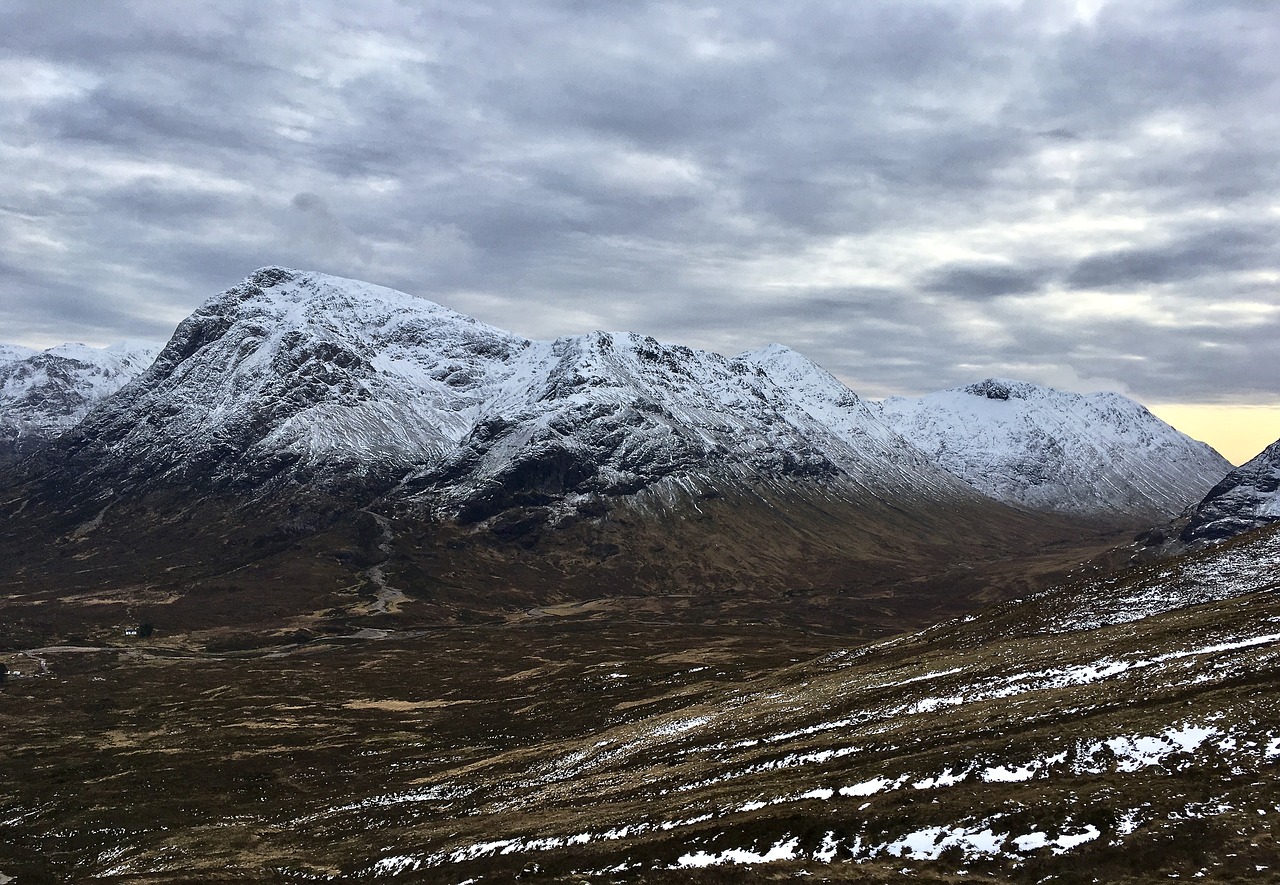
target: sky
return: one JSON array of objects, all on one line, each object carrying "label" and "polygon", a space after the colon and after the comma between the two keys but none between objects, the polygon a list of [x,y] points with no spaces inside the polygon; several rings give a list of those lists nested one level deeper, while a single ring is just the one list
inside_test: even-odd
[{"label": "sky", "polygon": [[1000,0],[666,3],[565,0],[395,2],[114,0],[0,0],[0,340],[32,346],[166,337],[199,303],[267,264],[323,271],[410,291],[531,338],[624,329],[731,355],[776,341],[802,351],[864,396],[915,395],[998,375],[1080,391],[1119,390],[1240,462],[1280,435],[1280,6],[1270,0]]}]

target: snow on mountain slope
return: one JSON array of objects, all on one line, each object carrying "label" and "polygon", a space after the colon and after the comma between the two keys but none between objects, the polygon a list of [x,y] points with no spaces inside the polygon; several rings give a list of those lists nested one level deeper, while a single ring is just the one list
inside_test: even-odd
[{"label": "snow on mountain slope", "polygon": [[100,401],[120,389],[149,366],[162,346],[153,342],[125,341],[100,350],[81,344],[65,344],[42,351],[11,345],[0,345],[0,458],[18,455],[74,426]]},{"label": "snow on mountain slope", "polygon": [[1035,509],[1080,515],[1158,520],[1172,518],[1202,496],[1230,469],[1230,464],[1209,446],[1186,437],[1133,401],[1114,393],[1079,395],[1022,382],[992,379],[968,387],[937,392],[919,399],[891,398],[880,404],[884,420],[943,467],[994,499]]},{"label": "snow on mountain slope", "polygon": [[544,504],[563,494],[626,494],[639,491],[663,479],[727,469],[781,473],[834,474],[837,468],[783,421],[759,395],[749,369],[717,355],[666,344],[635,334],[599,332],[534,344],[516,360],[510,381],[495,388],[473,431],[452,457],[417,480],[423,494],[447,507],[470,502],[474,518],[514,504]]},{"label": "snow on mountain slope", "polygon": [[[272,267],[207,302],[183,323],[140,383],[124,391],[77,432],[87,446],[134,475],[206,476],[217,482],[253,485],[280,473],[304,482],[367,483],[425,504],[440,515],[481,519],[512,506],[533,506],[655,489],[662,495],[709,493],[708,485],[801,477],[842,483],[855,496],[974,499],[973,492],[928,462],[831,377],[801,357],[779,349],[734,360],[634,334],[600,332],[534,343],[421,299],[369,284]],[[794,384],[806,389],[804,407],[791,398]]]},{"label": "snow on mountain slope", "polygon": [[830,374],[801,354],[782,345],[772,344],[762,349],[738,356],[736,360],[753,366],[764,372],[776,390],[778,406],[789,422],[799,428],[834,460],[853,474],[875,477],[883,487],[908,485],[922,491],[954,496],[960,488],[952,475],[944,471],[887,424],[880,414]]},{"label": "snow on mountain slope", "polygon": [[[446,510],[454,507],[475,519],[511,505],[546,505],[563,497],[632,493],[651,488],[702,490],[721,482],[788,477],[830,481],[857,495],[966,499],[973,494],[903,441],[834,379],[799,355],[781,348],[731,359],[634,334],[599,332],[534,344],[517,358],[510,378],[495,389],[475,428],[453,456],[407,483]],[[797,384],[809,391],[807,411],[794,400]]]},{"label": "snow on mountain slope", "polygon": [[140,383],[123,392],[75,432],[91,442],[96,441],[133,472],[206,473],[217,481],[257,481],[291,466],[301,471],[321,467],[356,478],[396,476],[406,464],[437,456],[467,431],[493,376],[508,372],[506,360],[529,343],[425,300],[378,286],[271,267],[257,272],[244,283],[210,299],[182,323]]},{"label": "snow on mountain slope", "polygon": [[1222,540],[1268,523],[1280,521],[1280,439],[1249,462],[1233,470],[1211,490],[1197,507],[1181,538],[1188,542]]},{"label": "snow on mountain slope", "polygon": [[0,343],[0,366],[20,360],[26,359],[40,352],[35,349],[26,347],[19,345]]}]

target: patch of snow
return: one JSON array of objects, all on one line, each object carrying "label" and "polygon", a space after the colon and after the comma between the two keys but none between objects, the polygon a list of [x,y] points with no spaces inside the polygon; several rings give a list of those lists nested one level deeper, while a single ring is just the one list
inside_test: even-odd
[{"label": "patch of snow", "polygon": [[869,796],[895,787],[895,782],[883,777],[876,778],[850,786],[843,787],[838,790],[839,795],[847,797]]},{"label": "patch of snow", "polygon": [[717,854],[699,851],[681,856],[672,868],[702,868],[729,864],[740,865],[754,865],[795,859],[799,841],[799,837],[784,838],[763,853],[742,849],[727,849]]}]

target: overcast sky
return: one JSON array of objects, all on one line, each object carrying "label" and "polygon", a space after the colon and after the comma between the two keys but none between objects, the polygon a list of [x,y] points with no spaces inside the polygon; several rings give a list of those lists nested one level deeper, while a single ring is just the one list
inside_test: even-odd
[{"label": "overcast sky", "polygon": [[1280,403],[1280,6],[1270,0],[1101,0],[661,3],[523,0],[507,3],[295,0],[209,3],[0,0],[0,340],[39,345],[163,337],[201,301],[268,263],[319,270],[408,290],[530,337],[624,328],[729,354],[777,340],[804,352],[867,396],[919,393],[999,374],[1078,390],[1119,389],[1147,402]]}]

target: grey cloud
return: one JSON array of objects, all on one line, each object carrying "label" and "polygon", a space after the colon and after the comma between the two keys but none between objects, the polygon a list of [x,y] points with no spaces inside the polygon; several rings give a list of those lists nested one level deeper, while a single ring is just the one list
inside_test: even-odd
[{"label": "grey cloud", "polygon": [[[13,0],[0,46],[58,88],[7,89],[0,100],[0,150],[11,168],[0,186],[0,255],[9,337],[96,328],[104,339],[155,334],[141,304],[180,314],[263,263],[299,264],[411,290],[526,334],[557,335],[589,322],[731,351],[782,340],[866,390],[917,392],[1020,366],[1118,378],[1137,394],[1223,396],[1245,389],[1280,397],[1280,382],[1246,370],[1276,355],[1269,328],[1197,312],[1197,305],[1276,301],[1263,272],[1276,271],[1276,230],[1264,223],[1280,183],[1277,45],[1280,23],[1262,4],[1147,0],[1105,4],[1095,22],[1075,21],[1071,2],[739,3],[716,9],[671,4],[392,2],[282,2],[58,4]],[[1054,309],[1056,285],[1173,298],[1161,323],[1071,315]],[[1131,246],[1099,249],[1094,229],[1118,220],[1143,224]]]},{"label": "grey cloud", "polygon": [[934,269],[924,278],[923,289],[930,292],[956,296],[965,300],[983,301],[1009,295],[1032,294],[1040,290],[1048,280],[1048,273],[1043,269],[991,263],[979,264],[953,264]]},{"label": "grey cloud", "polygon": [[1217,228],[1184,236],[1158,247],[1122,249],[1094,254],[1079,262],[1067,275],[1066,284],[1077,289],[1100,289],[1191,280],[1208,274],[1277,266],[1277,248],[1280,244],[1280,227],[1253,225]]},{"label": "grey cloud", "polygon": [[295,195],[291,201],[291,206],[296,212],[290,217],[288,226],[297,246],[311,255],[313,261],[332,261],[341,257],[366,263],[372,258],[372,249],[332,212],[327,201],[313,193],[303,192]]}]

